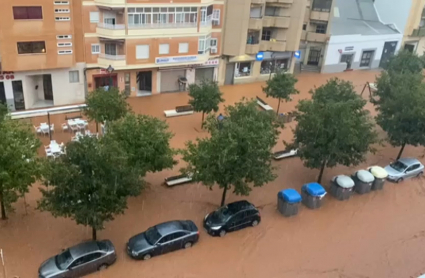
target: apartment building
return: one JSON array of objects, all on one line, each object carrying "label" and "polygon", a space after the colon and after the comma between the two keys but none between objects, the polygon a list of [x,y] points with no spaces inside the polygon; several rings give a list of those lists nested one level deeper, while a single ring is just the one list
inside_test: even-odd
[{"label": "apartment building", "polygon": [[5,101],[12,110],[20,110],[64,104],[84,102],[84,84],[83,80],[84,58],[83,53],[77,50],[76,45],[83,42],[76,40],[76,29],[73,25],[78,25],[78,16],[80,9],[78,2],[46,0],[0,0],[0,55],[1,59],[0,80],[0,100]]},{"label": "apartment building", "polygon": [[97,0],[82,2],[82,25],[84,45],[83,51],[87,67],[86,74],[88,91],[105,86],[116,86],[125,91],[130,96],[142,96],[166,92],[184,91],[187,85],[204,79],[217,80],[219,61],[221,50],[221,31],[222,27],[224,2],[211,0],[176,0],[172,1],[152,0],[143,1],[131,0]]},{"label": "apartment building", "polygon": [[229,84],[236,84],[264,80],[268,79],[271,73],[278,69],[283,69],[292,72],[294,65],[294,52],[299,50],[299,44],[301,37],[303,22],[307,4],[307,0],[227,0],[225,10],[225,25],[223,29],[223,45],[222,58],[219,77],[220,77],[220,83]]}]

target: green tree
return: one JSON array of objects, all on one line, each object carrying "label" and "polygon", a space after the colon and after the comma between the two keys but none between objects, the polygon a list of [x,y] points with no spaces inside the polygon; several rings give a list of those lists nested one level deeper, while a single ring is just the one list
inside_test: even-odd
[{"label": "green tree", "polygon": [[390,58],[384,68],[387,72],[392,73],[421,73],[423,69],[425,64],[424,59],[420,57],[415,53],[405,50],[399,52]]},{"label": "green tree", "polygon": [[0,103],[0,194],[1,216],[2,220],[7,219],[6,211],[13,210],[11,204],[17,201],[18,198],[28,192],[31,185],[36,181],[39,176],[39,171],[37,155],[37,149],[42,145],[28,124],[24,122],[16,120],[12,120],[9,115],[6,105]]},{"label": "green tree", "polygon": [[220,102],[224,102],[224,99],[222,98],[222,94],[216,81],[212,81],[204,80],[199,84],[194,83],[189,85],[188,89],[190,98],[189,103],[193,108],[197,112],[202,112],[202,125],[204,122],[204,114],[207,114],[213,111],[216,112],[218,111]]},{"label": "green tree", "polygon": [[233,186],[233,192],[238,195],[249,195],[252,186],[259,187],[275,179],[271,163],[272,157],[272,147],[276,144],[279,134],[279,129],[282,125],[273,113],[258,110],[255,102],[245,100],[225,108],[225,115],[226,119],[222,121],[219,128],[215,115],[210,115],[206,122],[206,128],[212,135],[208,138],[199,138],[195,142],[187,142],[187,147],[183,152],[183,160],[189,164],[181,172],[192,174],[192,180],[203,183],[211,189],[216,183],[223,190],[221,204],[224,205],[227,191]]},{"label": "green tree", "polygon": [[55,160],[48,161],[43,170],[44,183],[46,188],[41,188],[42,197],[38,204],[38,208],[43,211],[50,211],[54,217],[72,218],[78,224],[91,227],[93,241],[97,238],[96,231],[104,228],[104,223],[113,220],[115,215],[122,214],[127,207],[127,197],[136,196],[142,191],[143,183],[135,168],[128,165],[128,158],[117,142],[107,136],[100,139],[85,137],[78,142],[72,142],[67,145],[67,155]]},{"label": "green tree", "polygon": [[96,121],[96,130],[98,130],[98,123],[105,123],[112,121],[118,120],[124,116],[128,113],[130,109],[128,104],[126,100],[127,96],[124,92],[120,92],[118,88],[112,86],[109,90],[105,90],[101,87],[89,93],[86,99],[86,103],[87,107],[83,111],[84,113],[90,121]]},{"label": "green tree", "polygon": [[297,106],[298,111],[296,117],[298,123],[294,131],[294,142],[288,147],[298,149],[298,153],[307,168],[320,169],[318,180],[320,184],[325,167],[326,168],[333,167],[339,164],[346,166],[356,165],[365,160],[366,154],[370,151],[374,151],[372,144],[377,143],[377,136],[368,111],[364,109],[366,102],[354,90],[353,85],[349,82],[336,79],[332,79],[322,86],[311,91],[312,96],[312,100],[301,100]]},{"label": "green tree", "polygon": [[266,87],[263,87],[263,91],[268,97],[277,98],[278,100],[278,106],[276,114],[279,114],[280,105],[282,100],[284,100],[287,102],[292,100],[291,95],[300,93],[295,87],[296,82],[298,81],[292,74],[286,73],[283,71],[278,71],[273,77],[266,82]]},{"label": "green tree", "polygon": [[149,172],[153,172],[160,171],[167,168],[171,168],[174,164],[173,156],[175,152],[170,146],[170,141],[173,135],[168,129],[167,123],[155,117],[144,115],[135,115],[129,113],[123,118],[113,123],[108,134],[115,139],[126,152],[129,160],[129,164],[139,170],[142,176]]},{"label": "green tree", "polygon": [[409,71],[403,73],[383,72],[377,80],[377,90],[373,92],[372,99],[378,114],[376,117],[376,122],[387,134],[387,138],[391,145],[397,147],[401,147],[397,157],[400,158],[406,145],[411,145],[416,146],[420,145],[425,146],[425,115],[424,111],[425,103],[425,86],[423,82],[423,77],[421,73],[413,73]]}]

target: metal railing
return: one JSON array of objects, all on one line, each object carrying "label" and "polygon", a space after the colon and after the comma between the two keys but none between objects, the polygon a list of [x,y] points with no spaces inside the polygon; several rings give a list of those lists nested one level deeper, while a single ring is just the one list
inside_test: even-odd
[{"label": "metal railing", "polygon": [[192,28],[197,26],[197,23],[195,22],[177,22],[173,23],[159,23],[139,24],[130,24],[128,25],[129,29],[150,29],[169,28]]},{"label": "metal railing", "polygon": [[100,52],[99,57],[102,58],[109,60],[124,60],[126,59],[126,55],[113,55],[102,53],[101,54]]},{"label": "metal railing", "polygon": [[102,23],[98,23],[98,27],[101,28],[113,30],[125,30],[125,25],[123,24],[112,24]]},{"label": "metal railing", "polygon": [[412,35],[412,37],[425,37],[425,27],[420,27],[418,28],[413,30]]}]

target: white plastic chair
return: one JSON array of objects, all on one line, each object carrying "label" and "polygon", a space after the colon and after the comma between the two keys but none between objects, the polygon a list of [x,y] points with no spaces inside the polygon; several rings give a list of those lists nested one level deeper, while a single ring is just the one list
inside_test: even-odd
[{"label": "white plastic chair", "polygon": [[49,157],[53,157],[53,154],[50,150],[50,149],[47,150],[46,148],[46,156]]},{"label": "white plastic chair", "polygon": [[78,132],[79,129],[77,125],[70,125],[70,127],[73,133],[76,132]]},{"label": "white plastic chair", "polygon": [[61,125],[63,133],[64,131],[68,131],[69,129],[68,125],[65,123],[64,123]]},{"label": "white plastic chair", "polygon": [[54,132],[54,124],[51,124],[50,129],[51,132]]},{"label": "white plastic chair", "polygon": [[37,134],[41,134],[42,132],[39,126],[37,126],[33,125],[34,128]]}]

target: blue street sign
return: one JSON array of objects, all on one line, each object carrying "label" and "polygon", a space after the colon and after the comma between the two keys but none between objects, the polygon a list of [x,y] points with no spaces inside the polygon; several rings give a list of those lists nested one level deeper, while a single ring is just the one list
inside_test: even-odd
[{"label": "blue street sign", "polygon": [[295,51],[294,53],[294,57],[298,59],[300,59],[300,51]]},{"label": "blue street sign", "polygon": [[264,59],[264,55],[263,52],[258,52],[256,55],[256,61],[261,61]]}]

